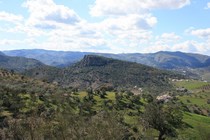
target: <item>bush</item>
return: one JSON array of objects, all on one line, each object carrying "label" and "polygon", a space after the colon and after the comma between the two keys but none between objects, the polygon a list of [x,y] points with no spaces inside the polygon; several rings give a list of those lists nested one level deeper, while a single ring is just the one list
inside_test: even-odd
[{"label": "bush", "polygon": [[191,103],[191,102],[188,98],[187,101],[186,99],[187,103]]},{"label": "bush", "polygon": [[208,99],[207,102],[207,104],[210,104],[210,99]]}]

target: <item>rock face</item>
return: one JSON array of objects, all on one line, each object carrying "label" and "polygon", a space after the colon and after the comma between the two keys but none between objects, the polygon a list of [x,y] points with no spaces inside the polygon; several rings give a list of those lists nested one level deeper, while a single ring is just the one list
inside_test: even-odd
[{"label": "rock face", "polygon": [[112,59],[107,58],[103,57],[99,57],[95,55],[85,55],[83,59],[80,63],[80,66],[84,67],[85,65],[85,67],[92,66],[104,66],[112,62]]}]

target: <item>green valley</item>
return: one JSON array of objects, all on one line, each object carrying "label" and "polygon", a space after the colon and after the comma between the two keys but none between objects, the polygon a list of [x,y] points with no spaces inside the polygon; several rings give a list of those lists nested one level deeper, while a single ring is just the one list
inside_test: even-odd
[{"label": "green valley", "polygon": [[93,55],[86,55],[82,60],[75,64],[65,68],[58,68],[45,65],[41,65],[36,68],[32,67],[20,73],[17,73],[9,68],[0,70],[0,102],[1,106],[0,111],[0,139],[7,139],[16,140],[23,139],[34,140],[57,139],[67,140],[76,139],[103,139],[107,140],[112,139],[120,140],[155,139],[162,140],[185,139],[208,140],[210,135],[208,131],[210,127],[210,83],[205,81],[192,79],[174,72],[162,70],[136,63],[124,61]]}]

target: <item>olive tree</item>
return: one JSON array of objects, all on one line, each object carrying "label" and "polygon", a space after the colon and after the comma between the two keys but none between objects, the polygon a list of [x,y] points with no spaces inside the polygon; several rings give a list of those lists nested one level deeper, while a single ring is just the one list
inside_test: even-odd
[{"label": "olive tree", "polygon": [[175,105],[170,104],[166,105],[167,104],[160,104],[155,102],[151,102],[153,103],[148,104],[145,108],[144,114],[143,114],[141,119],[143,124],[146,129],[151,128],[156,129],[159,133],[158,140],[164,140],[166,136],[175,137],[177,136],[177,132],[176,129],[181,127],[182,125],[182,120],[183,116],[182,113],[179,108]]}]

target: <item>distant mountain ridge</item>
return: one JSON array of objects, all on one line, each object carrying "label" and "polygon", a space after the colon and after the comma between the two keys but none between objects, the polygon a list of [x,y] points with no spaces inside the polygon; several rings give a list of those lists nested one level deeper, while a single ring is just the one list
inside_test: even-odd
[{"label": "distant mountain ridge", "polygon": [[3,55],[3,56],[6,55],[2,52],[0,52],[0,56]]},{"label": "distant mountain ridge", "polygon": [[23,57],[36,59],[42,62],[47,65],[61,67],[75,63],[82,59],[84,56],[85,55],[89,54],[90,53],[83,52],[79,52],[61,51],[44,50],[40,49],[32,49],[30,50],[17,50],[7,51],[3,51],[6,55],[11,56],[18,56]]},{"label": "distant mountain ridge", "polygon": [[178,52],[172,52],[162,51],[155,53],[142,54],[142,53],[119,54],[101,53],[81,52],[59,51],[37,50],[14,50],[12,51],[4,51],[5,54],[11,56],[19,56],[36,59],[48,65],[54,66],[61,67],[67,66],[75,63],[79,61],[86,55],[98,55],[111,58],[128,61],[133,62],[135,62],[158,68],[167,69],[188,68],[199,68],[206,67],[210,66],[210,56],[203,55],[199,54],[188,53]]},{"label": "distant mountain ridge", "polygon": [[16,57],[6,56],[4,53],[0,52],[0,68],[6,69],[9,70],[13,70],[17,72],[22,72],[26,70],[38,67],[44,66],[45,65],[41,62],[37,60],[29,58],[20,57]]},{"label": "distant mountain ridge", "polygon": [[206,80],[210,81],[210,69],[209,71],[210,63],[210,56],[199,54],[179,52],[174,52],[162,51],[154,53],[128,53],[118,54],[104,53],[82,52],[60,51],[42,50],[38,49],[32,50],[34,49],[30,50],[22,50],[4,51],[5,54],[11,56],[18,56],[36,59],[40,61],[45,64],[56,67],[60,68],[67,67],[76,63],[83,59],[84,55],[96,55],[125,61],[134,62],[157,68],[160,69],[168,70],[172,70],[189,77],[192,78]]}]

